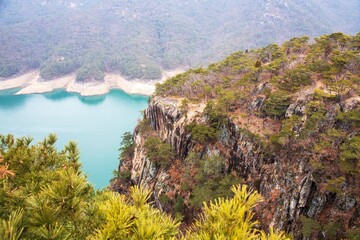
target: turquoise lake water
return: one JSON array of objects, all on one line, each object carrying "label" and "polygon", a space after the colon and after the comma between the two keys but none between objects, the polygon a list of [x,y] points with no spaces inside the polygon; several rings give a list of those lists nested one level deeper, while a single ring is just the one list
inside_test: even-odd
[{"label": "turquoise lake water", "polygon": [[129,95],[119,90],[113,90],[108,94],[103,96],[89,97],[81,97],[77,94],[73,94],[62,91],[44,94],[20,95],[12,95],[17,90],[10,90],[6,91],[0,91],[0,134],[12,134],[18,137],[23,136],[30,136],[34,138],[33,144],[41,140],[50,133],[55,133],[58,137],[58,141],[56,145],[59,150],[70,140],[77,142],[80,152],[80,156],[84,171],[88,177],[89,181],[98,189],[108,186],[114,170],[117,169],[119,162],[118,157],[119,153],[118,151],[123,133],[128,131],[132,132],[138,120],[141,116],[141,111],[146,108],[148,97],[136,95]]}]

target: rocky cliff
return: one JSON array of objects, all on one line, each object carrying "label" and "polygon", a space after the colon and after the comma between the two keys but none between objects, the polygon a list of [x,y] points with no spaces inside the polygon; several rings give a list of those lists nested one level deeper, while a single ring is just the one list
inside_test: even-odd
[{"label": "rocky cliff", "polygon": [[[316,179],[316,174],[310,164],[306,155],[289,155],[289,158],[282,158],[276,155],[266,154],[265,150],[253,136],[243,132],[233,121],[229,120],[222,127],[218,144],[207,146],[207,155],[217,151],[227,159],[227,171],[235,171],[244,179],[244,183],[258,189],[266,201],[259,210],[259,217],[265,226],[273,226],[278,229],[294,230],[298,227],[296,224],[301,214],[311,218],[340,219],[350,228],[359,226],[360,207],[359,200],[350,194],[337,194],[322,191]],[[186,115],[179,110],[180,100],[165,98],[156,98],[152,99],[145,113],[145,119],[148,119],[152,127],[162,139],[170,143],[180,159],[185,158],[194,144],[191,140],[191,135],[186,131],[185,126],[195,120],[195,115],[201,113],[201,106]],[[131,178],[133,183],[152,188],[159,197],[163,192],[169,192],[176,189],[176,184],[171,184],[169,173],[165,170],[158,171],[155,166],[147,157],[143,145],[145,140],[140,132],[135,131],[134,137],[136,145],[134,156],[131,160]],[[342,186],[342,192],[346,193],[352,186]],[[292,106],[287,110],[291,111]]]},{"label": "rocky cliff", "polygon": [[[218,66],[210,66],[210,70],[197,70],[178,77],[172,80],[170,89],[166,84],[158,87],[156,96],[151,99],[144,113],[144,118],[138,125],[134,133],[135,148],[132,156],[123,160],[119,172],[131,172],[130,182],[153,189],[155,201],[160,208],[175,209],[179,198],[184,199],[184,208],[182,212],[188,221],[196,211],[194,195],[205,195],[209,192],[215,196],[224,192],[213,190],[223,184],[223,179],[214,177],[220,174],[252,187],[260,192],[264,200],[257,210],[257,216],[265,230],[270,226],[291,232],[296,239],[335,239],[345,236],[345,232],[356,232],[360,226],[359,159],[359,107],[358,82],[351,88],[344,88],[337,94],[327,84],[322,75],[312,72],[305,76],[306,69],[297,72],[293,69],[306,64],[304,52],[309,53],[308,44],[301,50],[297,50],[296,57],[287,58],[288,63],[275,73],[265,68],[255,68],[249,88],[246,84],[249,69],[243,75],[236,67],[236,74],[229,73],[229,65],[226,61]],[[147,155],[151,150],[146,143],[148,139],[155,136],[172,147],[175,156],[166,164],[159,164]],[[258,66],[272,64],[271,60],[259,61],[257,56],[251,64]],[[209,189],[205,178],[216,179]],[[347,71],[358,77],[360,69]],[[218,88],[214,90],[220,84],[228,93]],[[287,55],[291,55],[291,50],[284,49]],[[206,84],[199,90],[200,81]],[[284,91],[283,86],[294,89]],[[345,73],[339,71],[337,77]],[[230,102],[231,94],[236,94]],[[300,79],[303,83],[294,83]],[[213,159],[221,159],[221,163]],[[294,78],[289,74],[296,74]],[[240,81],[242,85],[235,85]],[[231,61],[237,58],[232,56]]]}]

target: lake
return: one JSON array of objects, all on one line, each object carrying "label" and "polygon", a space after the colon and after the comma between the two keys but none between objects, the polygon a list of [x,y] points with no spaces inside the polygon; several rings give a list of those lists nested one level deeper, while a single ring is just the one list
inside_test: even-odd
[{"label": "lake", "polygon": [[70,140],[77,142],[80,152],[80,157],[84,171],[95,188],[101,189],[109,185],[109,181],[113,175],[113,170],[117,169],[119,164],[118,156],[119,156],[118,148],[120,147],[121,137],[127,131],[132,132],[138,120],[141,116],[141,111],[145,109],[147,105],[148,97],[137,95],[130,95],[118,90],[114,90],[106,95],[90,97],[82,97],[76,94],[67,93],[63,90],[45,94],[19,95],[12,95],[18,90],[14,90],[0,91],[0,134],[5,135],[11,133],[17,137],[26,136],[30,136],[34,138],[33,144],[40,141],[50,133],[55,133],[58,137],[58,141],[56,145],[58,150],[63,149],[64,145]]}]

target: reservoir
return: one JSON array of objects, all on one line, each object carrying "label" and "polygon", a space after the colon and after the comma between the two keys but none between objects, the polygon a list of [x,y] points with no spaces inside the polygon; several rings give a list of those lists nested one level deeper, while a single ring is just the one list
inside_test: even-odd
[{"label": "reservoir", "polygon": [[80,153],[80,159],[82,164],[82,168],[89,180],[97,189],[101,189],[109,185],[109,181],[113,175],[113,170],[117,169],[119,162],[118,158],[119,154],[118,149],[120,147],[121,137],[124,132],[132,132],[138,120],[141,116],[141,111],[145,109],[147,105],[148,97],[139,95],[129,95],[120,90],[113,90],[104,96],[82,97],[76,94],[68,93],[63,90],[45,94],[17,95],[12,95],[18,90],[14,90],[0,91],[0,134],[4,135],[8,134],[12,134],[17,137],[26,136],[32,136],[34,144],[40,141],[50,133],[55,133],[58,138],[57,145],[58,150],[63,149],[65,144],[70,140],[77,142]]}]

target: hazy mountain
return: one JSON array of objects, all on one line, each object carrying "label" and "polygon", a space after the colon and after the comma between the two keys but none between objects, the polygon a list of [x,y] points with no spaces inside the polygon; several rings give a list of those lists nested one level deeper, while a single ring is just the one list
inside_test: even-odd
[{"label": "hazy mountain", "polygon": [[31,68],[41,68],[43,77],[48,79],[74,71],[79,69],[79,80],[86,80],[89,74],[101,79],[103,71],[118,71],[127,76],[138,78],[157,78],[160,74],[160,68],[172,68],[180,66],[188,66],[205,65],[234,51],[268,44],[272,42],[280,42],[292,36],[308,35],[313,36],[338,31],[352,34],[360,30],[359,19],[360,5],[358,1],[352,0],[344,2],[339,0],[324,1],[316,0],[194,0],[189,1],[163,0],[146,0],[142,1],[128,0],[115,1],[111,0],[31,0],[27,1],[13,0],[0,0],[0,76],[6,77]]}]

